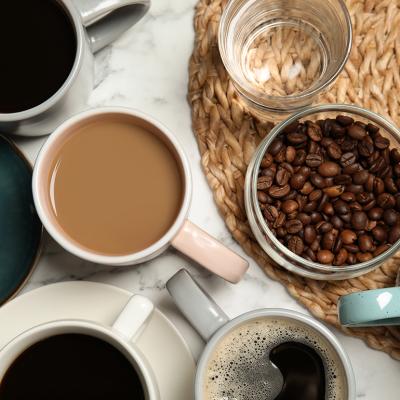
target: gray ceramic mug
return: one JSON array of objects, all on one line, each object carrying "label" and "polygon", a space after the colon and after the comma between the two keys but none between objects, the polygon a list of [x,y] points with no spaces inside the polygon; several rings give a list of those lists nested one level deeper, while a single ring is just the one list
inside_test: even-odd
[{"label": "gray ceramic mug", "polygon": [[265,317],[269,317],[292,321],[306,326],[327,342],[335,352],[339,361],[342,365],[347,384],[347,399],[352,400],[356,398],[355,379],[350,361],[345,351],[338,340],[325,326],[309,316],[294,311],[283,309],[261,309],[245,313],[231,320],[214,301],[196,282],[186,270],[182,269],[167,282],[167,289],[181,312],[207,343],[198,363],[196,375],[195,390],[195,400],[203,400],[207,398],[204,392],[204,386],[208,362],[215,349],[224,337],[238,326],[248,321]]},{"label": "gray ceramic mug", "polygon": [[69,17],[76,33],[77,45],[76,55],[73,67],[68,77],[60,89],[44,102],[30,109],[21,112],[11,113],[0,113],[0,132],[28,136],[38,136],[51,133],[59,124],[71,116],[87,108],[87,101],[93,88],[94,78],[94,71],[93,54],[112,42],[125,31],[143,17],[150,5],[150,0],[53,0],[61,3]]}]

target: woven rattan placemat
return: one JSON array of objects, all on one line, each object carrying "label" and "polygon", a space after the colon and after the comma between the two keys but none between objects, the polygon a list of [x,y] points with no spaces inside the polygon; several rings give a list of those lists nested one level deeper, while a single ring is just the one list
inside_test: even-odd
[{"label": "woven rattan placemat", "polygon": [[[192,109],[193,126],[202,156],[202,165],[218,207],[232,235],[249,255],[254,258],[269,276],[285,285],[290,293],[317,317],[339,328],[336,305],[339,296],[356,291],[393,286],[400,261],[400,254],[375,271],[361,277],[343,281],[325,282],[304,279],[270,263],[252,235],[245,213],[243,195],[246,168],[258,144],[271,128],[268,124],[259,123],[246,112],[238,101],[232,84],[221,62],[217,45],[217,35],[219,22],[226,0],[200,0],[197,6],[194,25],[196,36],[194,51],[190,62],[189,99]],[[333,87],[321,98],[319,102],[355,103],[387,116],[400,126],[400,0],[348,0],[347,4],[352,17],[354,32],[352,53],[346,67]],[[364,329],[342,329],[347,333],[364,339],[372,347],[386,352],[400,361],[400,329],[379,327]]]}]

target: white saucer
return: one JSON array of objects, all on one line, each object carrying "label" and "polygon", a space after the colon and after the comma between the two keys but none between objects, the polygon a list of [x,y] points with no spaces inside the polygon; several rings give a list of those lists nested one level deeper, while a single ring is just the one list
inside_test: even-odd
[{"label": "white saucer", "polygon": [[[64,282],[43,287],[20,296],[0,308],[0,349],[17,335],[36,325],[58,319],[85,319],[107,325],[111,325],[132,294],[127,291],[109,285],[87,282]],[[160,389],[162,400],[188,400],[193,399],[193,387],[195,371],[195,363],[190,351],[181,335],[167,318],[160,311],[156,309],[148,325],[138,340],[137,344],[153,367]]]}]

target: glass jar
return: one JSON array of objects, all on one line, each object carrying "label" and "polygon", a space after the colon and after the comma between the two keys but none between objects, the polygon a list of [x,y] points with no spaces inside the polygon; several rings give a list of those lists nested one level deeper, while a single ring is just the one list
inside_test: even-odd
[{"label": "glass jar", "polygon": [[306,108],[275,126],[260,144],[255,153],[248,167],[245,184],[245,206],[248,219],[253,233],[260,246],[274,263],[285,268],[290,271],[305,277],[320,280],[337,280],[351,278],[362,275],[380,266],[398,251],[400,247],[400,239],[383,253],[365,262],[344,266],[323,265],[306,259],[292,252],[274,236],[265,221],[257,199],[257,182],[260,166],[264,155],[275,138],[283,132],[286,127],[295,122],[309,120],[315,121],[319,119],[334,118],[338,115],[347,115],[358,121],[374,124],[380,128],[381,135],[387,137],[390,141],[390,147],[400,148],[400,130],[390,122],[381,116],[371,111],[357,106],[342,104],[330,104]]},{"label": "glass jar", "polygon": [[218,40],[222,60],[241,98],[249,110],[261,120],[282,119],[312,103],[320,93],[327,89],[335,80],[343,68],[349,56],[352,42],[352,28],[350,16],[344,2],[340,0],[230,0],[221,17]]}]

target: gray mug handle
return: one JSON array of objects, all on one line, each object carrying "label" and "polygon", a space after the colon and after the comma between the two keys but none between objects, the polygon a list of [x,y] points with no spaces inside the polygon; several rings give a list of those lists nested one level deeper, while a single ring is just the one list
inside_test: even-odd
[{"label": "gray mug handle", "polygon": [[215,332],[229,321],[228,317],[214,301],[198,284],[185,269],[182,269],[167,281],[166,286],[175,303],[185,317],[201,336],[207,342]]},{"label": "gray mug handle", "polygon": [[150,0],[73,0],[73,3],[80,12],[83,24],[87,29],[90,41],[91,49],[94,53],[100,50],[112,42],[143,17],[150,7]]}]

